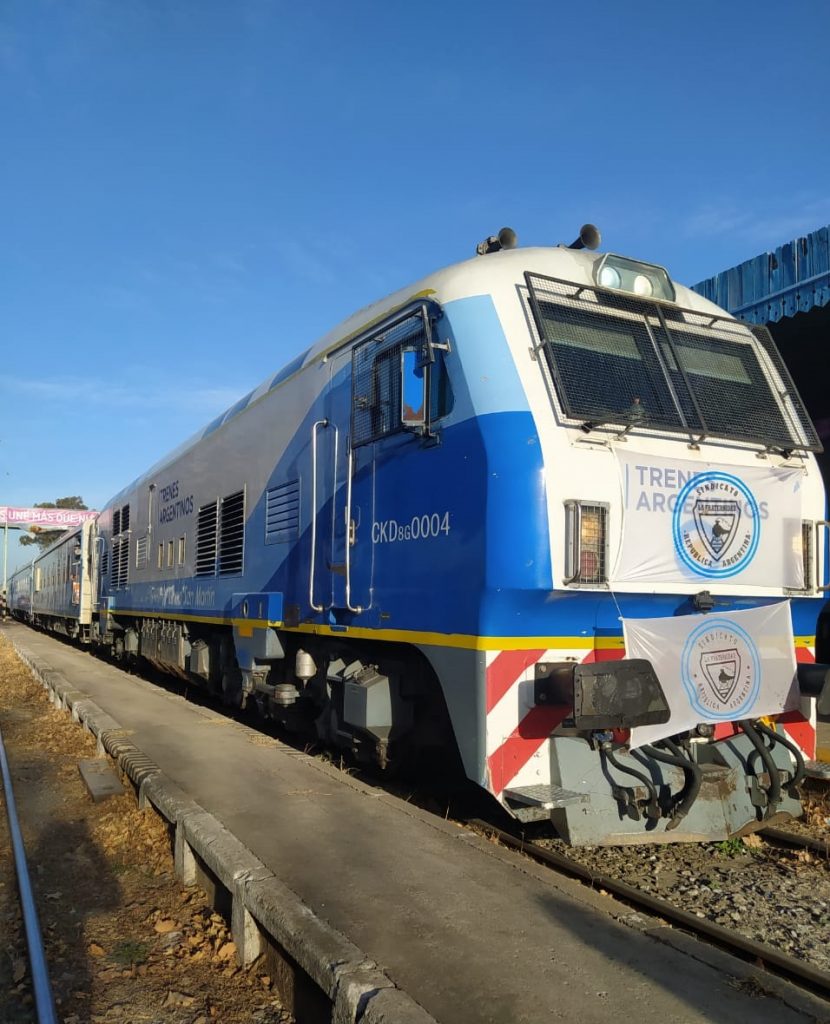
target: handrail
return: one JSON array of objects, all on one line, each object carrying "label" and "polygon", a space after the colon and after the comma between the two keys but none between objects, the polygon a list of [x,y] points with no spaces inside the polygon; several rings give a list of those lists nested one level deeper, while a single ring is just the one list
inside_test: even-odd
[{"label": "handrail", "polygon": [[[815,536],[815,552],[814,567],[816,578],[816,588],[817,592],[822,593],[830,591],[830,584],[821,584],[822,575],[821,573],[822,557],[821,553],[822,551],[819,541],[819,530],[823,527],[826,529],[830,528],[830,521],[826,520],[817,520],[815,524],[816,529]],[[828,566],[825,564],[823,576],[825,580],[828,576]]]},{"label": "handrail", "polygon": [[311,472],[312,482],[311,505],[311,543],[309,589],[309,603],[312,610],[320,612],[324,610],[324,604],[315,604],[314,595],[314,577],[316,562],[317,516],[317,440],[319,428],[326,429],[329,425],[329,419],[323,418],[315,422],[312,426],[312,463]]},{"label": "handrail", "polygon": [[0,730],[0,760],[7,815],[23,916],[38,1024],[58,1024],[34,896],[26,860],[24,844],[17,815],[16,805],[11,782],[11,774],[2,735]]},{"label": "handrail", "polygon": [[356,613],[360,613],[364,610],[363,606],[351,604],[350,554],[352,542],[352,521],[351,517],[352,497],[353,450],[350,445],[347,463],[346,502],[344,511],[345,519],[345,601],[347,610]]}]

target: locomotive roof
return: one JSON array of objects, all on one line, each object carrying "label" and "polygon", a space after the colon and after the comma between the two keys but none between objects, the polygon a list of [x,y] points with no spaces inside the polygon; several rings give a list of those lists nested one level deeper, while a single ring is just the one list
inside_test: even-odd
[{"label": "locomotive roof", "polygon": [[[474,257],[435,271],[417,282],[355,312],[283,367],[278,373],[269,375],[263,382],[165,456],[111,499],[105,507],[116,505],[144,481],[150,481],[175,460],[257,400],[330,351],[359,336],[392,312],[418,298],[434,296],[441,304],[460,298],[496,292],[520,282],[525,271],[566,279],[578,284],[594,285],[593,266],[606,254],[557,246],[517,248]],[[672,281],[675,287],[677,304],[686,309],[722,315],[724,311],[689,288]]]}]

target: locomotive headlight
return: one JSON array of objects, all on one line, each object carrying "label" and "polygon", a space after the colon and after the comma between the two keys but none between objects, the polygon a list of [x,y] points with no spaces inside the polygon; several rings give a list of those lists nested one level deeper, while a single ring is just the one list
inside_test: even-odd
[{"label": "locomotive headlight", "polygon": [[603,504],[568,501],[565,505],[566,548],[565,571],[565,583],[603,584],[607,579],[607,526],[608,506]]},{"label": "locomotive headlight", "polygon": [[633,290],[636,294],[647,297],[653,295],[653,286],[649,278],[641,274],[639,274],[634,277],[633,284]]},{"label": "locomotive headlight", "polygon": [[619,272],[612,266],[605,265],[600,270],[598,276],[598,283],[602,286],[607,288],[618,289],[621,285],[621,278]]},{"label": "locomotive headlight", "polygon": [[600,287],[632,293],[643,298],[655,298],[670,301],[675,301],[675,291],[667,271],[662,267],[637,261],[613,254],[605,254],[595,265],[594,273],[596,282]]}]

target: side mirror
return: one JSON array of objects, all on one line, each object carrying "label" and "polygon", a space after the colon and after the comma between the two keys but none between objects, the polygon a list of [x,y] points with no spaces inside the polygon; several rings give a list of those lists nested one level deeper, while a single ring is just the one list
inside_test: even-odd
[{"label": "side mirror", "polygon": [[426,425],[426,374],[419,348],[404,348],[401,352],[401,423],[409,429],[423,429]]}]

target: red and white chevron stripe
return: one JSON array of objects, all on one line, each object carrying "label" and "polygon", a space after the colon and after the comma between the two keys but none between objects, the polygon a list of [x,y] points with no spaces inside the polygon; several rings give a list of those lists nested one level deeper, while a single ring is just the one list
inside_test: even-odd
[{"label": "red and white chevron stripe", "polygon": [[[624,649],[556,649],[505,650],[487,652],[486,673],[486,749],[489,789],[498,798],[506,788],[551,783],[548,745],[551,733],[567,716],[569,708],[535,706],[533,702],[534,684],[534,666],[540,661],[568,661],[587,663],[606,660],[618,660],[625,657]],[[776,723],[801,750],[807,759],[814,759],[816,750],[816,699],[803,697],[800,708],[779,716]],[[797,662],[813,662],[815,658],[812,647],[796,646]],[[716,726],[716,738],[721,739],[733,734],[733,726],[726,724]]]}]

